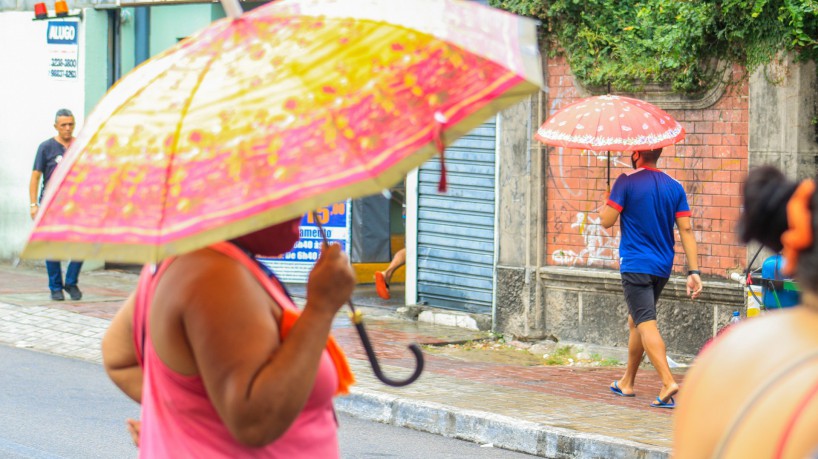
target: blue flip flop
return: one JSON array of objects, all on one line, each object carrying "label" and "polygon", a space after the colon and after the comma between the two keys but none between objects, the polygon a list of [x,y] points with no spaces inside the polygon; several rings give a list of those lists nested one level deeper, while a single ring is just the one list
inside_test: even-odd
[{"label": "blue flip flop", "polygon": [[618,381],[613,381],[613,386],[609,386],[610,390],[616,395],[624,397],[635,397],[635,393],[627,394],[623,393],[621,389],[618,386]]},{"label": "blue flip flop", "polygon": [[662,408],[671,409],[675,408],[675,401],[673,397],[674,396],[670,396],[668,401],[664,402],[661,398],[657,397],[655,402],[650,403],[650,406],[656,408]]}]

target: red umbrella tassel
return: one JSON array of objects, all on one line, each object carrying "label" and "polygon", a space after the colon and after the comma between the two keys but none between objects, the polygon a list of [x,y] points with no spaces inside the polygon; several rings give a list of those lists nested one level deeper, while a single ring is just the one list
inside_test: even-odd
[{"label": "red umbrella tassel", "polygon": [[438,187],[438,193],[447,193],[447,182],[445,160],[445,147],[442,138],[443,123],[437,122],[434,131],[434,143],[439,153],[440,163],[440,177]]},{"label": "red umbrella tassel", "polygon": [[443,148],[440,151],[440,169],[441,175],[439,180],[438,191],[440,193],[447,193],[447,183],[445,161]]}]

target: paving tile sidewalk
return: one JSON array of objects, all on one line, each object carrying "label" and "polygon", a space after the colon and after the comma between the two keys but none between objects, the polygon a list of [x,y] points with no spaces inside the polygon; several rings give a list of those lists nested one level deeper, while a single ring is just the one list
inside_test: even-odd
[{"label": "paving tile sidewalk", "polygon": [[[621,369],[540,366],[465,360],[445,355],[425,353],[425,372],[415,384],[401,388],[388,387],[374,378],[356,332],[346,316],[339,314],[332,331],[347,353],[358,380],[350,396],[335,399],[338,409],[358,417],[380,421],[524,452],[542,457],[601,458],[664,458],[670,456],[672,412],[648,407],[660,385],[658,377],[649,369],[641,371],[636,386],[637,398],[623,398],[612,395],[606,387],[620,375]],[[51,302],[48,296],[45,269],[28,263],[17,267],[5,263],[0,266],[0,343],[93,361],[100,362],[99,343],[110,319],[136,284],[136,274],[122,271],[104,270],[81,273],[80,284],[85,297],[80,301]],[[385,374],[399,379],[408,374],[415,361],[406,348],[409,343],[436,344],[481,338],[483,334],[459,328],[438,326],[396,318],[393,313],[400,300],[384,302],[376,296],[371,286],[359,286],[354,299],[357,306],[365,312],[367,328]],[[293,293],[297,298],[304,290],[294,285]]]}]

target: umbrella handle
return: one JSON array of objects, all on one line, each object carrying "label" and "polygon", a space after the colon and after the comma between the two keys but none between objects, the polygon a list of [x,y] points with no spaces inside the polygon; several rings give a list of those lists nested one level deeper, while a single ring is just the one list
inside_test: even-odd
[{"label": "umbrella handle", "polygon": [[610,171],[611,157],[611,153],[609,149],[607,152],[607,158],[608,156],[607,163],[607,190],[609,193],[611,189],[610,182]]},{"label": "umbrella handle", "polygon": [[377,378],[385,384],[394,387],[401,387],[409,385],[419,378],[424,368],[424,360],[422,352],[419,346],[414,343],[410,344],[408,348],[414,355],[416,363],[413,373],[407,378],[403,380],[397,380],[387,377],[382,371],[379,363],[364,326],[361,312],[354,309],[350,301],[350,307],[352,308],[351,319],[358,332],[374,373]]},{"label": "umbrella handle", "polygon": [[[423,370],[424,366],[424,360],[422,352],[420,348],[417,344],[413,343],[408,346],[409,350],[414,354],[416,362],[416,366],[413,374],[406,379],[401,381],[388,378],[382,371],[363,323],[363,315],[360,311],[356,310],[351,300],[348,303],[351,310],[350,316],[360,337],[369,361],[375,375],[378,379],[387,385],[395,387],[400,387],[408,385],[415,381],[419,377]],[[320,232],[324,245],[329,243],[322,225],[317,214],[317,212],[313,211],[313,219]]]}]

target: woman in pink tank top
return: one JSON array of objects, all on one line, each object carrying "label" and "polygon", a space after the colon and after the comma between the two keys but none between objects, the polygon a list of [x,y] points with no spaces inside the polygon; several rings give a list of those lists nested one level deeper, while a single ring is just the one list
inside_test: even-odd
[{"label": "woman in pink tank top", "polygon": [[747,319],[730,328],[705,347],[686,376],[678,398],[674,422],[673,451],[675,459],[700,458],[792,458],[818,457],[818,306],[818,247],[815,242],[818,196],[811,180],[796,184],[772,167],[762,167],[751,171],[744,187],[744,210],[739,227],[743,242],[754,240],[776,251],[783,250],[786,268],[794,272],[802,290],[801,306],[777,310],[769,310],[763,316]]},{"label": "woman in pink tank top", "polygon": [[333,318],[340,307],[349,300],[354,288],[354,275],[347,258],[338,245],[325,247],[308,280],[306,305],[302,313],[297,310],[281,284],[253,259],[254,254],[273,256],[288,252],[298,239],[298,219],[277,225],[236,239],[163,261],[159,267],[144,267],[138,287],[113,320],[103,340],[103,360],[109,376],[122,391],[142,405],[141,423],[130,422],[142,458],[338,458],[337,427],[332,405],[333,395],[346,392],[353,379],[346,360],[329,333]]}]

